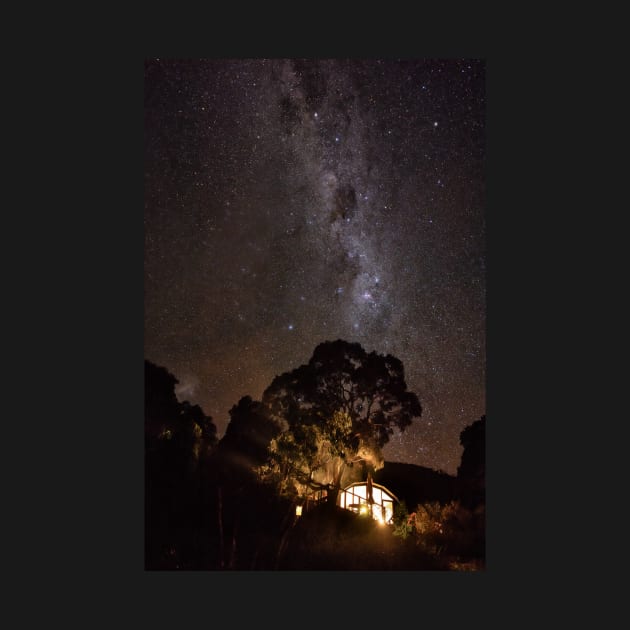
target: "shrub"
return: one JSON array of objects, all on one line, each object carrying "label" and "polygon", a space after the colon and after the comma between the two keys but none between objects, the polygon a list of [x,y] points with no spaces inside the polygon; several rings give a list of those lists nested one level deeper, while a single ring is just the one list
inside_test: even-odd
[{"label": "shrub", "polygon": [[485,548],[485,516],[483,510],[476,514],[455,500],[444,504],[435,501],[417,505],[416,511],[409,515],[408,523],[412,528],[417,544],[433,555],[440,555],[444,553],[469,558],[483,556]]},{"label": "shrub", "polygon": [[394,526],[393,531],[393,535],[401,538],[406,539],[413,530],[412,515],[409,514],[405,501],[404,500],[394,506],[393,522]]}]

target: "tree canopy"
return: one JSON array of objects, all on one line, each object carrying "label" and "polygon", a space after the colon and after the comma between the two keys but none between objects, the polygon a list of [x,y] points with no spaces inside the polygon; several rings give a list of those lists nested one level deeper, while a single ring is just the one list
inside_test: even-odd
[{"label": "tree canopy", "polygon": [[484,414],[481,418],[464,428],[460,434],[460,443],[463,447],[461,462],[458,468],[458,477],[473,479],[483,479],[485,475],[485,432],[486,418]]},{"label": "tree canopy", "polygon": [[318,481],[337,488],[345,465],[363,462],[376,469],[381,466],[383,460],[381,450],[396,430],[404,431],[414,419],[421,416],[422,409],[416,394],[407,390],[402,362],[394,356],[365,351],[360,344],[338,340],[319,344],[308,363],[276,377],[264,392],[262,400],[270,417],[284,428],[283,433],[271,443],[271,468],[283,482],[292,481],[303,484],[319,475]]},{"label": "tree canopy", "polygon": [[457,476],[461,486],[466,505],[472,508],[485,503],[485,438],[486,416],[482,417],[463,429],[460,435],[460,443],[463,447],[460,466],[458,467]]},{"label": "tree canopy", "polygon": [[264,406],[261,402],[253,400],[250,396],[244,396],[229,411],[230,419],[223,437],[219,443],[219,450],[227,457],[231,458],[235,464],[239,461],[246,467],[252,469],[262,465],[267,458],[269,443],[280,431],[279,425],[268,417]]},{"label": "tree canopy", "polygon": [[206,415],[201,408],[186,401],[180,402],[175,393],[176,378],[164,368],[145,360],[145,550],[148,566],[177,568],[197,566],[204,554],[191,532],[205,530],[208,526],[208,514],[200,498],[206,494],[208,486],[206,470],[209,459],[217,441],[216,428],[211,417]]}]

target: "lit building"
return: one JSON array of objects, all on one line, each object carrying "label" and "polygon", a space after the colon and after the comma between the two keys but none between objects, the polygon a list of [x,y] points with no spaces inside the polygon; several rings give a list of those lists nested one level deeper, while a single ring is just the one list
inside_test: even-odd
[{"label": "lit building", "polygon": [[372,518],[383,524],[390,524],[393,522],[394,504],[398,499],[393,493],[383,486],[372,482],[371,475],[368,475],[367,481],[357,482],[350,484],[339,493],[338,500],[338,505],[343,508],[359,514],[371,514]]}]

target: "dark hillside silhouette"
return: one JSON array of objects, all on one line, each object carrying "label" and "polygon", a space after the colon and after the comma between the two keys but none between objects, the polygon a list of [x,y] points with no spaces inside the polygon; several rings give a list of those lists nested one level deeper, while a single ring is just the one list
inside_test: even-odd
[{"label": "dark hillside silhouette", "polygon": [[458,495],[457,479],[451,475],[418,465],[386,461],[383,468],[374,473],[374,481],[391,489],[401,501],[405,501],[406,505],[411,508],[419,503],[430,501],[438,501],[444,503],[456,499]]}]

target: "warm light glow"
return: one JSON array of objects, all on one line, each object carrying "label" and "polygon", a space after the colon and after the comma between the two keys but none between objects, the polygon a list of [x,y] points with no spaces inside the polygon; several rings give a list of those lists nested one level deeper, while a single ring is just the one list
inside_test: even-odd
[{"label": "warm light glow", "polygon": [[303,506],[300,505],[296,506],[296,514],[297,516],[301,516],[302,514],[302,507]]},{"label": "warm light glow", "polygon": [[367,488],[365,483],[353,484],[340,493],[338,501],[338,505],[343,508],[348,509],[362,515],[368,515],[371,513],[372,518],[381,524],[386,525],[393,522],[393,511],[395,498],[385,489],[377,486],[373,486],[372,491],[373,502],[371,506],[367,503]]}]

